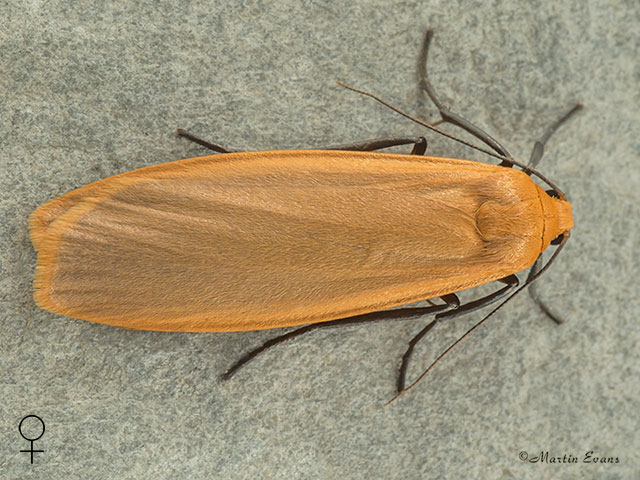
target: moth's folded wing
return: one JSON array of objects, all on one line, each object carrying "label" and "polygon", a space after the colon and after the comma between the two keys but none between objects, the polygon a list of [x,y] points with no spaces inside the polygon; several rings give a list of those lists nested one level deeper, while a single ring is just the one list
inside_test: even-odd
[{"label": "moth's folded wing", "polygon": [[467,164],[431,167],[417,161],[403,161],[350,152],[258,152],[244,155],[232,164],[202,161],[178,163],[107,179],[97,188],[85,190],[80,200],[38,216],[34,232],[46,225],[45,235],[35,243],[38,253],[35,300],[45,309],[77,318],[137,329],[196,331],[224,331],[274,328],[329,320],[388,308],[478,285],[506,275],[495,262],[510,246],[480,238],[474,215],[482,198],[476,191],[486,175],[483,167],[463,168]]}]

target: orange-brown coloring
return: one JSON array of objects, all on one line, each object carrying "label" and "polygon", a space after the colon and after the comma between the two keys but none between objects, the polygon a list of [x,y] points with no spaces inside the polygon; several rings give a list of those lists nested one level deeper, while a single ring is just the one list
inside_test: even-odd
[{"label": "orange-brown coloring", "polygon": [[466,289],[501,278],[529,267],[555,237],[573,228],[570,203],[550,197],[522,171],[465,160],[380,153],[310,150],[235,153],[200,157],[148,167],[95,182],[42,205],[30,217],[31,238],[38,254],[34,297],[42,308],[72,317],[129,328],[175,331],[230,331],[266,329],[326,321],[389,308]]}]

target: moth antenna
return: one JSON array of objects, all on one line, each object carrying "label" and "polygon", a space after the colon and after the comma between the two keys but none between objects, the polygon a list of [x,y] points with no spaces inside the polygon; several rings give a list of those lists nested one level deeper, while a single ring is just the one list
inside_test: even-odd
[{"label": "moth antenna", "polygon": [[566,200],[566,196],[558,186],[538,171],[531,167],[515,160],[511,157],[507,157],[495,153],[466,141],[454,136],[403,111],[377,96],[368,92],[352,87],[338,81],[337,84],[347,89],[369,97],[375,100],[408,119],[439,134],[490,156],[517,166],[521,168],[525,173],[534,175],[544,182],[558,193],[559,197],[563,200]]},{"label": "moth antenna", "polygon": [[[336,81],[338,85],[355,92],[372,98],[382,104],[399,114],[410,120],[446,137],[498,159],[512,162],[512,158],[500,155],[466,141],[437,128],[433,125],[425,122],[405,112],[379,97],[373,94],[350,86],[343,83],[344,82]],[[442,123],[442,121],[438,121],[437,123]]]}]

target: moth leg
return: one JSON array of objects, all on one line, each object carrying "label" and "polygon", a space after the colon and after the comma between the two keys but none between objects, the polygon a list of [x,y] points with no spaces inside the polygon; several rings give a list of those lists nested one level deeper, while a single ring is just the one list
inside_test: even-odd
[{"label": "moth leg", "polygon": [[221,153],[233,153],[238,151],[228,149],[221,145],[217,143],[207,141],[200,138],[194,135],[189,132],[182,129],[177,129],[177,134],[178,136],[186,138],[191,141],[211,150]]},{"label": "moth leg", "polygon": [[[558,325],[563,323],[563,319],[546,305],[539,297],[537,290],[537,284],[534,282],[529,285],[528,289],[530,296],[542,311],[544,313],[552,320]],[[531,269],[527,278],[527,283],[530,279],[534,277],[539,270],[542,262],[542,255],[540,255],[531,268]]]},{"label": "moth leg", "polygon": [[327,150],[363,151],[374,151],[395,146],[413,144],[412,155],[422,155],[425,153],[427,146],[427,141],[425,137],[418,137],[410,138],[398,137],[400,138],[380,139],[371,140],[364,142],[326,147],[320,149]]},{"label": "moth leg", "polygon": [[508,294],[508,292],[519,285],[519,278],[515,275],[510,275],[498,280],[499,281],[506,284],[506,286],[486,296],[453,309],[446,311],[437,314],[434,320],[432,321],[417,334],[412,338],[406,351],[403,356],[397,379],[397,391],[400,392],[404,390],[406,383],[406,377],[409,361],[417,344],[437,323],[444,319],[457,317],[484,307],[497,301],[501,298]]},{"label": "moth leg", "polygon": [[[510,153],[494,138],[477,126],[445,107],[436,95],[434,90],[429,80],[427,72],[427,63],[428,53],[433,34],[433,30],[429,29],[426,32],[419,60],[419,86],[424,89],[429,97],[438,109],[442,119],[434,124],[445,123],[450,123],[459,127],[465,130],[483,142],[499,154],[506,157],[511,157]],[[509,167],[513,166],[510,162],[503,160],[499,165]]]},{"label": "moth leg", "polygon": [[[553,124],[551,125],[540,139],[535,141],[528,165],[530,167],[535,168],[543,157],[545,144],[560,126],[570,119],[574,114],[583,108],[581,104],[577,104],[573,107],[558,120]],[[530,171],[528,174],[531,175]]]},{"label": "moth leg", "polygon": [[445,304],[433,305],[426,307],[413,307],[390,310],[379,311],[331,321],[312,324],[297,328],[291,331],[273,338],[265,342],[260,346],[250,351],[244,355],[229,368],[225,373],[221,375],[221,380],[227,380],[233,376],[237,370],[263,352],[272,347],[291,339],[321,328],[330,327],[337,327],[356,324],[388,320],[402,320],[445,311],[451,308],[457,308],[459,301],[455,295],[446,295],[441,297]]},{"label": "moth leg", "polygon": [[[418,155],[423,155],[427,147],[427,142],[425,137],[418,137],[410,138],[398,137],[400,138],[381,139],[371,140],[358,143],[327,147],[322,147],[317,149],[330,150],[363,151],[374,151],[395,146],[414,144],[411,154]],[[220,153],[227,153],[240,152],[237,150],[231,150],[217,143],[207,141],[196,136],[182,129],[177,129],[177,135],[188,139],[200,145]]]}]

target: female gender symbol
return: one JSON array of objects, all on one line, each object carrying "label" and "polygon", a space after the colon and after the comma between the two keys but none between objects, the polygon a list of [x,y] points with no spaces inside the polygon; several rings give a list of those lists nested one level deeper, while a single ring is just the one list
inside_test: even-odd
[{"label": "female gender symbol", "polygon": [[[33,464],[33,454],[39,452],[44,452],[44,450],[34,450],[33,446],[33,442],[41,438],[45,431],[45,426],[44,422],[41,418],[36,415],[28,415],[23,418],[20,422],[18,429],[20,434],[25,440],[30,441],[31,445],[29,450],[20,450],[20,452],[29,452],[31,455],[31,464]],[[22,431],[22,426],[24,421],[29,418],[34,418],[38,420],[42,425],[42,431],[38,437],[32,438],[28,438]]]}]

